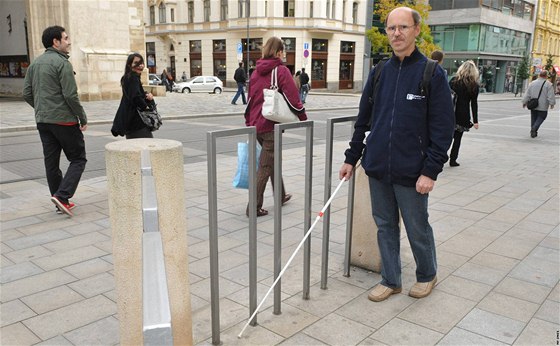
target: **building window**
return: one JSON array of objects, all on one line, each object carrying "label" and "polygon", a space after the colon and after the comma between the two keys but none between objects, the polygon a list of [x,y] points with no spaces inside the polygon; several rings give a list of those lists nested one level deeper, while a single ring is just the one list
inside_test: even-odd
[{"label": "building window", "polygon": [[150,6],[150,25],[155,25],[155,6]]},{"label": "building window", "polygon": [[358,16],[358,4],[357,2],[353,2],[352,13],[352,22],[353,24],[357,24]]},{"label": "building window", "polygon": [[188,11],[187,15],[188,17],[187,22],[189,23],[193,23],[194,13],[194,1],[189,1],[188,4]]},{"label": "building window", "polygon": [[221,0],[221,6],[220,15],[220,19],[223,21],[227,20],[228,14],[228,0]]},{"label": "building window", "polygon": [[310,1],[309,6],[310,4],[309,11],[309,17],[312,18],[314,17],[313,11],[314,7],[314,2],[312,1]]},{"label": "building window", "polygon": [[312,39],[312,43],[313,51],[323,52],[327,52],[328,50],[328,40],[318,39]]},{"label": "building window", "polygon": [[326,18],[330,18],[330,14],[331,0],[327,0],[326,3]]},{"label": "building window", "polygon": [[247,8],[251,5],[247,3],[250,1],[248,0],[239,0],[238,4],[239,14],[238,18],[245,18],[247,15]]},{"label": "building window", "polygon": [[191,40],[190,43],[189,52],[192,53],[201,53],[201,40]]},{"label": "building window", "polygon": [[332,19],[336,19],[336,0],[332,0],[332,6],[331,4],[332,13],[331,17]]},{"label": "building window", "polygon": [[526,3],[525,2],[524,9],[524,14],[523,18],[526,20],[531,20],[533,19],[534,5],[533,5]]},{"label": "building window", "polygon": [[204,0],[204,21],[208,22],[209,20],[210,22],[210,17],[211,13],[210,8],[210,0]]},{"label": "building window", "polygon": [[341,48],[340,52],[343,53],[349,54],[352,53],[352,54],[354,53],[355,43],[356,42],[342,41],[341,42]]},{"label": "building window", "polygon": [[295,0],[284,0],[284,17],[294,17],[295,15]]},{"label": "building window", "polygon": [[172,24],[174,21],[175,23],[175,12],[173,8],[171,9],[170,10],[170,16]]},{"label": "building window", "polygon": [[226,40],[220,39],[222,40],[213,40],[213,52],[226,52]]},{"label": "building window", "polygon": [[159,6],[159,23],[166,23],[166,7],[164,3],[162,1]]},{"label": "building window", "polygon": [[296,50],[295,43],[296,45],[296,39],[293,37],[282,37],[282,40],[284,44],[284,48],[285,52],[295,52]]}]

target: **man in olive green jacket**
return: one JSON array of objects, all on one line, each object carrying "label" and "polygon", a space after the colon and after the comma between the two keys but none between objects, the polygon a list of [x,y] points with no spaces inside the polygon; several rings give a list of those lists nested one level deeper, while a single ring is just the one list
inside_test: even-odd
[{"label": "man in olive green jacket", "polygon": [[[83,133],[87,128],[87,117],[78,97],[77,87],[72,66],[68,59],[68,55],[71,44],[65,29],[59,26],[53,26],[45,29],[42,36],[42,42],[47,51],[31,63],[26,73],[23,92],[24,100],[34,108],[37,127],[42,142],[47,179],[51,196],[51,200],[56,206],[57,212],[73,216],[74,203],[70,202],[76,190],[87,161]],[[64,177],[59,167],[61,150],[65,153],[66,157],[70,163]]]}]

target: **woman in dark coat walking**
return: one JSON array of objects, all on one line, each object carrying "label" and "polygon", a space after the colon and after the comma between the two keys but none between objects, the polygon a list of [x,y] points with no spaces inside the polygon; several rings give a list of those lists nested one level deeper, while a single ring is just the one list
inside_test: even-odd
[{"label": "woman in dark coat walking", "polygon": [[[469,60],[460,65],[456,75],[451,79],[450,84],[451,89],[456,93],[456,98],[455,115],[456,123],[453,141],[450,156],[450,166],[455,167],[460,165],[457,160],[462,137],[464,132],[468,132],[473,125],[475,129],[479,129],[478,118],[478,108],[477,99],[479,92],[479,87],[478,83],[479,73],[477,68],[473,61]],[[471,120],[471,115],[470,110],[472,110],[472,123]]]},{"label": "woman in dark coat walking", "polygon": [[152,132],[144,123],[138,114],[137,109],[147,109],[150,103],[153,103],[153,95],[144,91],[140,78],[142,72],[144,68],[144,58],[138,53],[133,53],[128,56],[124,74],[121,79],[121,86],[123,93],[120,104],[114,119],[111,131],[114,136],[126,136],[127,139],[140,138],[153,138]]}]

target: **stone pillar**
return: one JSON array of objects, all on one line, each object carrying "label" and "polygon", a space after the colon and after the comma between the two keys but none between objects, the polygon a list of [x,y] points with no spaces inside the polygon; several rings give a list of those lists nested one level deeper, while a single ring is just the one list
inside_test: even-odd
[{"label": "stone pillar", "polygon": [[363,268],[377,272],[381,272],[381,261],[377,239],[377,227],[374,221],[371,210],[371,202],[368,178],[361,166],[357,166],[355,170],[355,187],[352,234],[351,264]]},{"label": "stone pillar", "polygon": [[125,345],[143,345],[142,296],[142,240],[143,226],[142,215],[141,150],[150,150],[152,171],[156,188],[159,223],[163,246],[171,312],[174,345],[193,345],[190,298],[186,222],[184,194],[183,152],[181,142],[161,139],[134,139],[106,144],[106,160],[109,207],[112,233],[114,269],[117,295],[118,316],[120,324],[120,344]]}]

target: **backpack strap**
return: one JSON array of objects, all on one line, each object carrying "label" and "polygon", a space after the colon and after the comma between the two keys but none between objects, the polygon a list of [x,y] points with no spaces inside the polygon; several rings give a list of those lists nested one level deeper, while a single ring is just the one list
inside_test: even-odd
[{"label": "backpack strap", "polygon": [[438,63],[436,60],[433,60],[428,58],[426,64],[423,75],[422,83],[421,88],[421,94],[425,96],[428,100],[429,98],[430,86],[432,77],[435,69]]},{"label": "backpack strap", "polygon": [[378,93],[378,81],[380,77],[384,65],[389,59],[390,58],[385,58],[378,62],[378,63],[375,68],[375,72],[374,73],[372,93],[369,97],[369,104],[373,104]]}]

